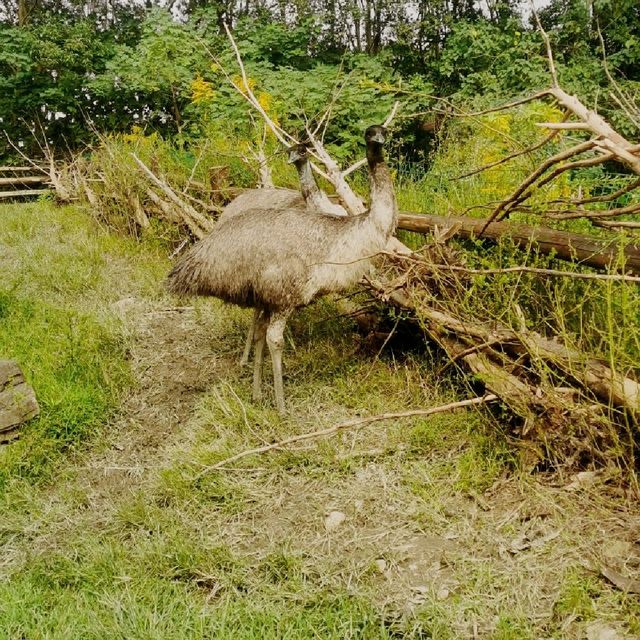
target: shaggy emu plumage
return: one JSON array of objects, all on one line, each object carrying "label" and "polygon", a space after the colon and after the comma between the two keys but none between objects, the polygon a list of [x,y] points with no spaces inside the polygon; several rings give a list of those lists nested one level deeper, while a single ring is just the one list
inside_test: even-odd
[{"label": "shaggy emu plumage", "polygon": [[[258,215],[264,215],[264,209],[272,209],[290,207],[306,207],[309,213],[325,215],[346,216],[347,213],[343,207],[331,201],[327,195],[319,187],[314,177],[309,158],[307,145],[303,144],[292,145],[288,150],[288,162],[295,165],[300,181],[300,192],[294,190],[273,188],[248,190],[244,192],[225,207],[218,220],[226,220],[250,209],[258,211]],[[240,366],[244,366],[248,363],[256,327],[261,313],[260,309],[256,308],[248,331],[242,356],[240,360]]]},{"label": "shaggy emu plumage", "polygon": [[296,308],[307,305],[316,297],[331,292],[344,290],[359,280],[369,268],[371,258],[383,249],[395,227],[397,210],[391,177],[383,156],[382,147],[387,133],[383,126],[368,127],[365,135],[371,190],[371,205],[368,212],[360,216],[344,217],[313,215],[303,207],[292,207],[246,210],[218,223],[212,232],[188,251],[174,267],[168,278],[168,288],[174,293],[214,296],[228,302],[260,310],[254,335],[255,355],[253,386],[254,399],[260,399],[264,345],[268,344],[272,359],[276,404],[282,414],[285,410],[282,370],[283,334],[287,319]]}]

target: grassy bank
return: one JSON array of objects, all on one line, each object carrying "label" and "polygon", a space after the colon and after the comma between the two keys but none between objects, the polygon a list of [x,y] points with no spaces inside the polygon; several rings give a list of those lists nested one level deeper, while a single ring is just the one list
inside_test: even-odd
[{"label": "grassy bank", "polygon": [[19,442],[0,452],[0,481],[3,485],[16,476],[37,479],[45,478],[63,451],[76,447],[103,427],[117,404],[121,390],[131,382],[126,360],[127,340],[113,303],[132,295],[153,295],[154,277],[166,264],[158,250],[116,238],[101,230],[84,213],[72,208],[57,208],[50,202],[3,206],[0,218],[0,269],[3,275],[0,285],[0,357],[16,360],[33,386],[42,409],[41,415],[26,426]]},{"label": "grassy bank", "polygon": [[583,485],[572,478],[521,475],[499,418],[480,410],[373,426],[246,461],[241,468],[207,474],[206,466],[243,449],[327,426],[358,415],[436,405],[461,397],[462,390],[439,374],[434,354],[389,345],[380,359],[374,357],[380,346],[363,342],[330,303],[321,302],[293,317],[287,338],[286,383],[292,415],[279,420],[268,397],[264,404],[251,403],[250,374],[237,368],[248,313],[211,300],[179,305],[163,296],[161,283],[168,264],[161,249],[105,234],[80,211],[39,203],[1,208],[2,265],[9,278],[3,285],[2,356],[18,358],[38,394],[43,414],[29,425],[22,440],[2,449],[3,492],[0,507],[0,638],[54,639],[343,638],[406,638],[518,640],[580,638],[597,623],[631,637],[640,633],[640,602],[602,579],[597,567],[635,556],[640,514],[603,476]]}]

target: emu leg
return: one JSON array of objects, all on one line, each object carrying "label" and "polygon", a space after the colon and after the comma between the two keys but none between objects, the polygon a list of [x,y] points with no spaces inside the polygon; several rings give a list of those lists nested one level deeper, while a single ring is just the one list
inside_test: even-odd
[{"label": "emu leg", "polygon": [[251,351],[253,345],[256,328],[261,312],[262,311],[258,309],[254,309],[252,320],[248,331],[243,353],[238,366],[242,367],[246,366],[248,363]]},{"label": "emu leg", "polygon": [[284,342],[283,334],[289,314],[289,312],[281,312],[272,315],[269,321],[266,336],[267,343],[269,347],[273,368],[274,385],[276,405],[278,411],[282,416],[286,412],[285,407],[283,383],[282,370],[282,350]]},{"label": "emu leg", "polygon": [[253,393],[253,400],[258,402],[262,397],[262,375],[264,348],[266,339],[266,335],[269,317],[265,311],[258,314],[257,322],[254,327],[253,337],[254,349]]}]

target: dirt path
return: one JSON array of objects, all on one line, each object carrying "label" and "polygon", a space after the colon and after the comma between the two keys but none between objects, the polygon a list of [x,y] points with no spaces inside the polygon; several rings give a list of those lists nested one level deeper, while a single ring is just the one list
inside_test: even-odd
[{"label": "dirt path", "polygon": [[82,462],[78,480],[89,488],[92,501],[109,501],[122,492],[133,493],[158,469],[168,465],[195,407],[209,388],[223,373],[236,364],[216,354],[212,347],[212,337],[204,324],[198,320],[193,307],[163,307],[151,309],[145,301],[126,298],[115,305],[130,336],[130,360],[135,383],[124,399],[114,424],[109,429],[108,444]]},{"label": "dirt path", "polygon": [[[571,479],[525,478],[505,474],[480,493],[461,488],[459,478],[471,435],[462,434],[454,446],[447,444],[448,423],[422,453],[410,450],[412,431],[403,424],[393,438],[388,428],[348,434],[326,445],[314,442],[298,452],[299,462],[270,465],[270,459],[255,459],[252,466],[208,477],[209,487],[198,486],[188,468],[192,460],[216,448],[219,436],[227,437],[237,451],[248,438],[275,438],[279,429],[310,430],[308,419],[319,408],[343,416],[345,405],[322,400],[341,384],[337,375],[309,390],[305,405],[297,404],[298,415],[285,423],[271,422],[250,406],[241,420],[237,405],[220,413],[212,390],[227,379],[236,385],[238,368],[225,329],[214,330],[194,308],[164,308],[144,300],[126,299],[115,305],[130,336],[130,358],[136,384],[124,399],[115,423],[107,429],[107,441],[77,459],[69,476],[52,486],[49,500],[57,512],[46,525],[33,528],[25,544],[48,553],[67,538],[77,540],[116,527],[120,511],[138,497],[183,526],[178,537],[216,549],[223,546],[234,561],[214,579],[206,578],[208,604],[222,597],[237,598],[233,563],[243,568],[242,592],[251,593],[253,602],[272,599],[273,577],[292,571],[303,577],[304,593],[331,591],[360,595],[377,606],[390,630],[424,618],[431,629],[442,629],[443,638],[536,638],[546,637],[619,640],[632,638],[627,622],[635,602],[601,578],[603,566],[628,575],[640,571],[640,513],[594,475]],[[157,501],[159,472],[167,468],[185,470],[187,499]],[[411,386],[411,371],[395,370],[387,380],[402,392],[401,374]],[[378,396],[391,391],[373,380],[371,392]],[[202,403],[211,404],[209,419],[201,419]],[[329,345],[309,345],[314,358]],[[303,346],[290,358],[304,362]],[[26,551],[15,556],[16,564],[29,556]],[[74,492],[84,495],[81,501],[69,501]],[[478,473],[487,461],[478,460]]]}]

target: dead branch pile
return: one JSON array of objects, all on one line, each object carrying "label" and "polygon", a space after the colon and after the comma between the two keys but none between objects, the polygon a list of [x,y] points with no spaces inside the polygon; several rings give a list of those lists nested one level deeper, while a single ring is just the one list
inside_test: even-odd
[{"label": "dead branch pile", "polygon": [[[552,82],[550,87],[528,98],[497,108],[474,114],[475,115],[506,109],[535,100],[551,100],[564,110],[565,116],[562,122],[542,122],[537,125],[552,131],[541,143],[505,158],[501,162],[509,161],[512,157],[533,151],[550,143],[560,131],[570,131],[585,134],[585,139],[550,156],[523,180],[519,186],[505,199],[497,204],[485,223],[484,230],[490,224],[507,218],[515,211],[532,211],[526,203],[534,193],[566,172],[599,165],[612,161],[620,164],[634,174],[640,176],[640,145],[629,141],[609,124],[601,115],[585,106],[577,97],[569,94],[559,85],[549,39],[538,19],[538,26],[546,46],[548,64]],[[543,218],[557,220],[584,218],[589,220],[596,226],[608,229],[640,229],[640,220],[627,218],[640,213],[640,202],[634,201],[625,206],[605,206],[640,187],[640,179],[631,179],[622,188],[613,193],[601,196],[585,197],[579,196],[565,200],[557,200],[547,204],[556,206],[543,207]],[[464,177],[489,168],[485,166]],[[598,205],[604,208],[593,208],[588,205]]]},{"label": "dead branch pile", "polygon": [[[200,239],[210,231],[222,206],[237,190],[230,188],[228,170],[225,166],[198,167],[199,161],[191,172],[182,167],[174,168],[156,151],[147,149],[145,161],[137,153],[113,140],[106,139],[90,158],[78,158],[73,175],[73,189],[81,199],[85,200],[93,213],[99,221],[120,232],[137,237],[152,227],[157,234],[161,230],[154,221],[166,223],[163,228],[173,231],[171,238],[175,234]],[[204,181],[194,176],[196,167],[206,176]]]},{"label": "dead branch pile", "polygon": [[[640,384],[629,374],[614,370],[606,363],[566,344],[558,337],[547,337],[529,329],[523,311],[515,304],[516,327],[495,320],[489,312],[484,318],[464,312],[464,298],[472,288],[471,277],[512,271],[470,269],[464,265],[464,257],[442,244],[435,243],[410,256],[388,253],[384,267],[384,277],[370,278],[365,285],[376,299],[399,309],[422,328],[430,341],[441,349],[445,357],[443,369],[456,366],[470,383],[496,395],[507,410],[505,421],[522,452],[524,462],[530,466],[544,464],[574,468],[593,463],[607,465],[616,460],[632,460],[634,447],[632,431],[640,416]],[[587,274],[547,271],[556,276],[571,277]],[[591,274],[598,278],[624,278],[624,276]],[[625,441],[625,428],[630,430]]]}]

